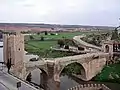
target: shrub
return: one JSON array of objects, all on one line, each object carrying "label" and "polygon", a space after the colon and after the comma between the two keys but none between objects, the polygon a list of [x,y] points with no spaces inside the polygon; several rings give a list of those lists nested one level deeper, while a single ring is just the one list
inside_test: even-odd
[{"label": "shrub", "polygon": [[44,41],[44,37],[42,35],[41,37],[41,41]]},{"label": "shrub", "polygon": [[60,47],[63,47],[64,45],[64,40],[60,39],[61,40],[57,40],[59,41],[57,42]]},{"label": "shrub", "polygon": [[49,32],[45,31],[45,35],[48,35],[48,33]]},{"label": "shrub", "polygon": [[65,49],[69,49],[69,45],[65,45]]}]

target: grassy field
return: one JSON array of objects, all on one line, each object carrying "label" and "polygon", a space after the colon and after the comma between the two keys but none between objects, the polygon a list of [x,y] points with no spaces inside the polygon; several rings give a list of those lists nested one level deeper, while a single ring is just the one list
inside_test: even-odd
[{"label": "grassy field", "polygon": [[37,41],[31,40],[26,42],[29,43],[27,45],[31,47],[29,48],[33,48],[44,49],[48,49],[52,46],[57,45],[57,41]]},{"label": "grassy field", "polygon": [[95,80],[104,81],[108,81],[118,83],[120,83],[120,70],[119,66],[120,68],[120,63],[116,64],[114,64],[107,66],[105,66],[101,73],[96,76],[95,79]]},{"label": "grassy field", "polygon": [[[86,34],[87,34],[87,31],[86,33],[84,32],[60,32],[62,33],[58,33],[58,35],[44,35],[44,33],[42,33],[39,35],[34,35],[35,38],[40,38],[42,36],[46,38],[56,39],[60,39],[64,37],[67,38],[71,39],[72,38],[77,35]],[[89,34],[90,33],[88,33],[88,34]]]},{"label": "grassy field", "polygon": [[[42,36],[46,38],[59,39],[63,38],[64,37],[70,39],[77,35],[86,34],[84,35],[89,35],[94,33],[95,34],[105,33],[107,32],[102,32],[94,31],[90,31],[88,32],[61,32],[57,34],[59,35],[46,35],[43,33],[38,34],[34,35],[32,35],[35,39],[40,38]],[[26,37],[27,39],[27,36]]]},{"label": "grassy field", "polygon": [[[44,35],[44,33],[42,33],[38,35],[36,34],[37,35],[32,35],[32,37],[35,39],[31,40],[30,37],[30,36],[25,36],[25,50],[29,52],[30,53],[36,54],[41,56],[42,57],[60,57],[69,55],[71,55],[64,52],[60,53],[62,52],[54,52],[50,50],[50,47],[58,45],[57,44],[57,40],[59,39],[63,39],[63,37],[67,39],[72,39],[74,36],[84,34],[91,34],[87,32],[86,33],[84,32],[66,32],[68,33],[64,32],[65,33],[61,32],[63,33],[58,33],[58,35]],[[41,39],[41,36],[43,36],[45,40],[43,41],[39,40]]]},{"label": "grassy field", "polygon": [[[84,35],[89,35],[95,33],[96,34],[100,34],[100,32],[94,32],[96,31],[92,32],[61,32],[57,34],[59,35],[46,35],[43,33],[32,35],[30,35],[34,38],[32,39],[31,40],[29,35],[26,35],[25,38],[25,50],[29,52],[30,53],[37,54],[37,55],[41,54],[42,51],[42,53],[47,51],[48,52],[47,50],[50,50],[51,45],[52,46],[56,46],[57,44],[57,40],[59,39],[63,39],[63,37],[67,39],[72,39],[74,36],[79,35],[86,34]],[[41,37],[44,37],[44,41],[41,41]]]},{"label": "grassy field", "polygon": [[[27,47],[34,48],[36,47],[37,48],[44,49],[48,49],[52,46],[56,45],[57,44],[57,40],[60,39],[64,38],[63,37],[67,39],[71,39],[75,36],[78,35],[82,35],[83,34],[87,35],[95,33],[99,33],[97,32],[60,32],[62,33],[58,33],[58,35],[44,35],[44,33],[42,33],[38,35],[36,34],[37,35],[32,35],[34,39],[37,39],[37,41],[35,40],[30,40],[29,35],[25,36],[26,41],[28,39],[27,43],[29,43],[25,46]],[[46,39],[51,39],[49,40],[40,41],[41,37],[42,36]]]}]

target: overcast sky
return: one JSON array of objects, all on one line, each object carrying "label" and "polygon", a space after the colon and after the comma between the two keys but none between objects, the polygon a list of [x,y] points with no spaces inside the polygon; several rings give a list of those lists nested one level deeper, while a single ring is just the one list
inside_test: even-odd
[{"label": "overcast sky", "polygon": [[21,22],[38,23],[47,23],[64,24],[70,24],[89,25],[105,25],[116,26],[119,24],[120,12],[120,0],[0,0],[0,22],[9,22],[14,23],[18,22],[23,23]]}]

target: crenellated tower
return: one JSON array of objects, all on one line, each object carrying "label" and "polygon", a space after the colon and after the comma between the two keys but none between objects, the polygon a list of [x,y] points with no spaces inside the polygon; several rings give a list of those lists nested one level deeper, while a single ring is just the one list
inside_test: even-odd
[{"label": "crenellated tower", "polygon": [[17,32],[14,34],[4,34],[3,37],[3,49],[4,57],[3,55],[5,64],[9,61],[7,60],[11,58],[12,70],[13,71],[15,75],[19,75],[21,72],[23,68],[24,64],[23,61],[24,63],[24,37],[21,33]]}]

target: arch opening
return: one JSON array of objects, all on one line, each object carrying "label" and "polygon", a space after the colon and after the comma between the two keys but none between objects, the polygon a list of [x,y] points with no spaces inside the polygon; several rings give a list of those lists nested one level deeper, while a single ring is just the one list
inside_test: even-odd
[{"label": "arch opening", "polygon": [[85,76],[85,69],[84,68],[80,63],[74,62],[75,63],[71,63],[69,64],[64,67],[63,68],[61,71],[60,76],[65,74],[70,75],[74,74],[78,75],[82,75]]},{"label": "arch opening", "polygon": [[87,77],[86,76],[84,67],[79,63],[75,62],[71,63],[70,63],[63,67],[60,72],[59,74],[60,76],[60,83],[61,81],[60,86],[60,90],[71,88],[71,85],[73,85],[73,86],[77,84],[77,82],[78,84],[80,80],[77,78],[75,78],[77,77],[73,75],[78,75],[76,76],[80,77],[80,79]]},{"label": "arch opening", "polygon": [[105,53],[109,53],[109,46],[107,44],[105,47]]},{"label": "arch opening", "polygon": [[41,88],[45,89],[47,84],[45,81],[47,81],[47,74],[43,69],[37,68],[35,69],[34,69],[28,72],[26,77],[25,80],[32,84],[34,84],[37,88]]}]

